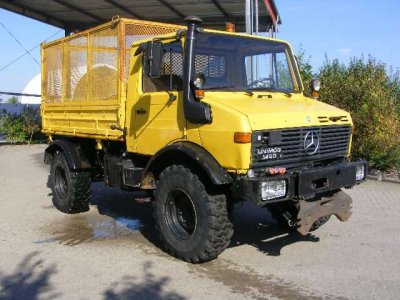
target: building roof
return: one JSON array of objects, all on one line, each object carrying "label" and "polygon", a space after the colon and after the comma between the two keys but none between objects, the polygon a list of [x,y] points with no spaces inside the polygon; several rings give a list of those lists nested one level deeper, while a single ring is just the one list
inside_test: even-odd
[{"label": "building roof", "polygon": [[[115,16],[170,23],[178,24],[182,24],[185,16],[194,15],[201,17],[204,22],[204,27],[223,29],[227,21],[235,24],[238,30],[244,31],[245,21],[245,0],[228,0],[226,1],[216,0],[96,0],[6,0],[0,2],[0,8],[8,10],[43,22],[70,31],[83,29],[109,21]],[[280,24],[280,20],[276,5],[274,0],[253,0],[258,2],[259,13],[260,31],[265,31],[269,28],[276,22]]]}]

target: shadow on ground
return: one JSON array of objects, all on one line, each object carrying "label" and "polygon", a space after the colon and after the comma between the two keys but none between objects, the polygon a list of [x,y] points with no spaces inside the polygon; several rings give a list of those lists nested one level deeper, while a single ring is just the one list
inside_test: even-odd
[{"label": "shadow on ground", "polygon": [[[32,300],[39,299],[57,299],[62,295],[56,291],[56,285],[51,283],[53,276],[58,272],[55,264],[45,268],[45,263],[43,259],[39,258],[39,252],[32,252],[24,257],[16,267],[12,273],[8,274],[0,270],[0,299],[28,299]],[[144,263],[140,275],[141,281],[134,276],[126,276],[115,282],[110,284],[110,287],[103,292],[104,299],[150,299],[159,300],[163,299],[170,300],[182,300],[186,298],[175,292],[166,291],[166,286],[171,278],[167,276],[158,277],[151,272],[152,264],[150,261]],[[81,296],[86,296],[83,290]]]},{"label": "shadow on ground", "polygon": [[298,231],[289,231],[284,229],[275,222],[266,208],[259,207],[251,203],[247,202],[245,203],[240,203],[234,207],[233,221],[235,232],[234,236],[232,238],[230,247],[233,247],[245,244],[253,245],[255,247],[261,252],[271,256],[280,256],[282,248],[291,244],[299,242],[318,242],[320,237],[310,234],[303,236],[296,232]]},{"label": "shadow on ground", "polygon": [[33,252],[25,256],[22,260],[16,267],[13,273],[9,274],[6,274],[0,271],[0,299],[37,299],[42,298],[51,299],[55,299],[60,295],[54,292],[54,288],[50,282],[51,276],[57,273],[56,267],[52,265],[48,267],[44,267],[44,261],[38,257],[39,252]]},{"label": "shadow on ground", "polygon": [[163,299],[170,300],[182,300],[186,298],[175,292],[170,292],[165,290],[166,284],[170,281],[170,277],[165,276],[161,277],[157,277],[151,272],[152,264],[151,262],[145,262],[143,265],[143,269],[141,273],[143,278],[140,282],[137,282],[137,278],[133,276],[126,276],[111,285],[114,287],[107,289],[104,293],[104,298],[109,300],[126,299],[146,299],[159,300]]}]

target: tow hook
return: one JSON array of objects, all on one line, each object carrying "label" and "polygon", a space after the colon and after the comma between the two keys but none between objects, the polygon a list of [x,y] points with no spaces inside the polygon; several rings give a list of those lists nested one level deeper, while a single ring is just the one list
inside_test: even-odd
[{"label": "tow hook", "polygon": [[285,211],[282,215],[287,222],[288,222],[288,226],[290,227],[294,227],[296,222],[293,222],[292,217],[292,215],[287,211]]},{"label": "tow hook", "polygon": [[331,215],[335,215],[340,221],[344,222],[348,220],[352,214],[351,210],[352,198],[342,191],[339,191],[331,197],[324,197],[319,200],[313,201],[299,201],[299,209],[297,217],[297,221],[294,225],[299,233],[305,236],[309,231],[312,225],[319,219],[326,216]]}]

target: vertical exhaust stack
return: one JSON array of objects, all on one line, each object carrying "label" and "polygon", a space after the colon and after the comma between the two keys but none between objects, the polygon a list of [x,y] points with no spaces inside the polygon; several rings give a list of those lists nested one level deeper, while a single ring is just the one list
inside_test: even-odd
[{"label": "vertical exhaust stack", "polygon": [[188,25],[187,33],[185,43],[184,69],[183,88],[183,102],[184,114],[187,121],[196,124],[209,124],[212,122],[211,107],[207,104],[196,100],[194,93],[195,88],[192,83],[195,76],[195,47],[196,35],[198,31],[198,25],[202,23],[201,17],[193,16],[189,16],[184,19]]}]

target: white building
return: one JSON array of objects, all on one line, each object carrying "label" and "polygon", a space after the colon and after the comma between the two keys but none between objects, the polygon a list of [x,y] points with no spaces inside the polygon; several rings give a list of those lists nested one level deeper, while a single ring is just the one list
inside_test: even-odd
[{"label": "white building", "polygon": [[[41,74],[39,73],[31,79],[22,92],[24,94],[32,94],[41,95]],[[41,102],[41,97],[24,96],[20,96],[20,103],[23,104],[40,104]]]}]

